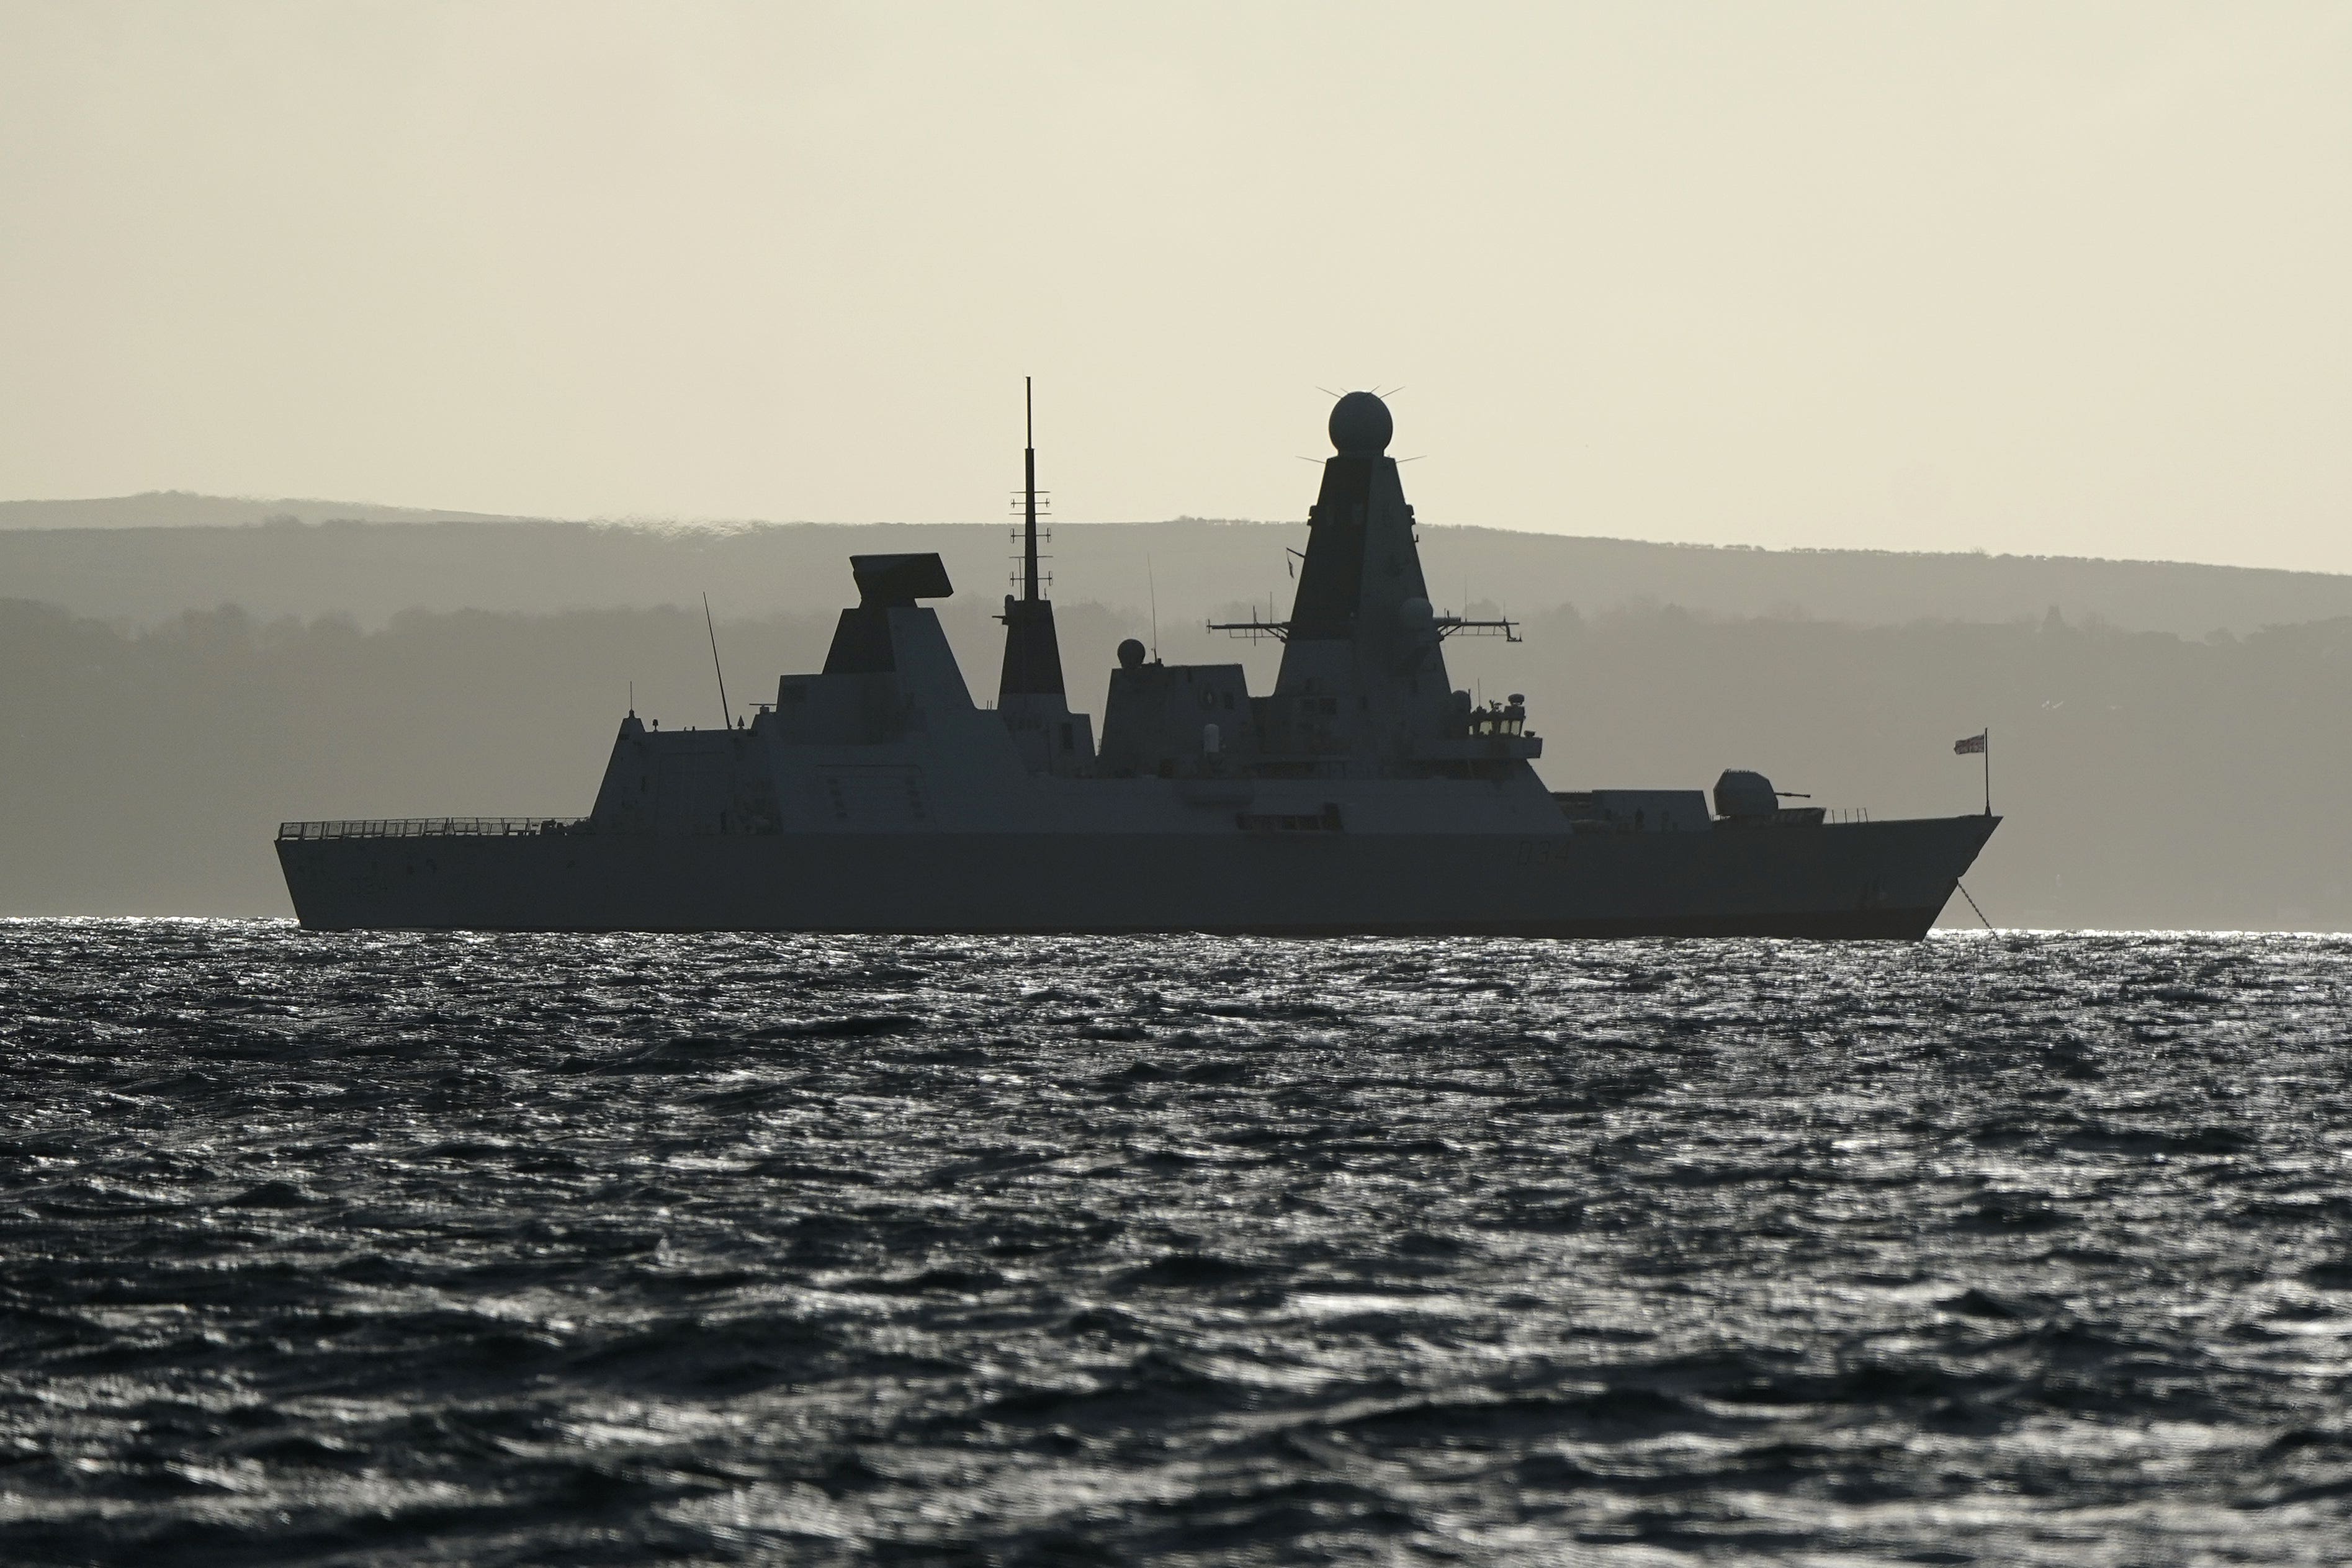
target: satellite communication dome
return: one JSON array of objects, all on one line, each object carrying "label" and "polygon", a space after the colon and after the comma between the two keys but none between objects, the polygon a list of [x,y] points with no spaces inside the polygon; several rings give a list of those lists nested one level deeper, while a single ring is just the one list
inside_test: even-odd
[{"label": "satellite communication dome", "polygon": [[1328,433],[1334,447],[1343,455],[1377,455],[1384,451],[1393,434],[1392,416],[1382,400],[1371,392],[1358,391],[1341,396],[1329,417]]}]

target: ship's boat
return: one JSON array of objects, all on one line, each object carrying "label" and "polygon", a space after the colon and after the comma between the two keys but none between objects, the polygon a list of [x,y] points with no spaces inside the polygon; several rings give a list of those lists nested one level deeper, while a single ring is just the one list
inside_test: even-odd
[{"label": "ship's boat", "polygon": [[1703,789],[1549,789],[1532,766],[1544,749],[1521,696],[1479,706],[1448,681],[1447,639],[1512,629],[1437,612],[1430,602],[1381,399],[1358,392],[1339,399],[1290,618],[1227,628],[1284,643],[1274,691],[1253,695],[1240,664],[1168,665],[1129,640],[1110,675],[1100,735],[1067,705],[1053,614],[1037,573],[1034,444],[1021,591],[1003,601],[1004,651],[995,706],[975,704],[928,601],[953,591],[936,554],[852,557],[858,603],[842,612],[822,671],[785,676],[748,723],[704,732],[651,729],[633,712],[622,720],[593,810],[586,817],[286,822],[276,845],[298,916],[309,927],[950,933],[1199,932],[1278,935],[1726,936],[1917,939],[1928,929],[2000,820],[1992,816],[1832,821],[1819,807],[1787,807],[1768,779],[1734,768]]}]

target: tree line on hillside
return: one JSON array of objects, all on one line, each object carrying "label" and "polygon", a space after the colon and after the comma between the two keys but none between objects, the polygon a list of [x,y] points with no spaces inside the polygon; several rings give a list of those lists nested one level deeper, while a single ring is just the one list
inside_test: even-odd
[{"label": "tree line on hillside", "polygon": [[[1916,816],[1981,809],[1979,762],[1951,755],[1954,739],[1990,727],[1992,803],[2007,819],[1968,883],[1987,913],[2004,925],[2352,929],[2352,821],[2340,799],[2352,762],[2352,616],[2202,639],[2041,620],[1866,626],[1792,618],[1704,616],[1669,606],[1549,612],[1526,622],[1521,643],[1454,641],[1446,646],[1457,685],[1486,695],[1526,693],[1551,787],[1706,786],[1724,767],[1756,767],[1825,805]],[[717,725],[723,717],[699,610],[404,612],[374,631],[337,617],[263,619],[233,609],[186,613],[149,629],[124,628],[27,601],[0,601],[0,724],[10,762],[0,773],[0,913],[284,913],[269,839],[278,820],[309,817],[579,813],[591,801],[616,723],[630,705],[671,725]],[[734,711],[772,695],[776,674],[818,667],[833,626],[829,613],[721,621],[718,632]],[[1095,604],[1064,604],[1059,612],[1073,705],[1097,712],[1117,641],[1151,633],[1146,620]],[[998,630],[977,603],[951,603],[943,616],[977,700],[993,692]],[[1279,647],[1227,642],[1192,626],[1159,629],[1170,661],[1241,659],[1266,690]]]}]

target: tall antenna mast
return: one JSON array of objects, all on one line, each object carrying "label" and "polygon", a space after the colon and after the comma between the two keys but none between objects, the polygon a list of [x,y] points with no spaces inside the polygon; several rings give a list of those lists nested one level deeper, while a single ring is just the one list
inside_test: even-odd
[{"label": "tall antenna mast", "polygon": [[1038,550],[1032,378],[1024,376],[1024,601],[1034,604],[1039,598]]},{"label": "tall antenna mast", "polygon": [[[1057,720],[1068,715],[1052,604],[1043,593],[1051,581],[1041,573],[1039,516],[1042,504],[1050,510],[1050,496],[1036,487],[1033,379],[1024,377],[1024,485],[1014,500],[1024,525],[1014,532],[1021,545],[1017,574],[1003,600],[1004,655],[999,686],[999,709],[1018,709],[1017,729],[1034,732],[1027,745],[1042,737],[1045,714]],[[1075,753],[1074,737],[1062,747]],[[1037,754],[1042,765],[1050,750]]]}]

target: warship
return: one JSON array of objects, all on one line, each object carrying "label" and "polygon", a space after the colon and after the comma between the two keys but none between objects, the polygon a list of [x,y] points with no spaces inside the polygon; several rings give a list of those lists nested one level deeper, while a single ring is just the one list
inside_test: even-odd
[{"label": "warship", "polygon": [[1294,936],[1738,936],[1916,940],[1925,936],[2000,820],[1990,813],[1875,821],[1792,805],[1756,771],[1727,769],[1712,789],[1550,789],[1533,766],[1544,751],[1522,695],[1480,704],[1449,682],[1444,645],[1456,635],[1517,635],[1511,624],[1441,613],[1431,604],[1382,400],[1360,391],[1338,399],[1290,616],[1222,626],[1283,643],[1274,690],[1254,695],[1240,664],[1166,664],[1133,639],[1120,645],[1096,735],[1089,715],[1068,706],[1051,600],[1040,589],[1034,428],[1027,440],[1019,591],[1003,601],[1003,654],[993,707],[974,702],[932,608],[953,591],[937,554],[852,556],[857,603],[842,611],[821,671],[781,677],[772,699],[724,729],[666,731],[625,716],[588,816],[284,822],[275,844],[299,922],[320,930],[433,928],[509,931],[748,930],[847,933],[1199,933]]}]

